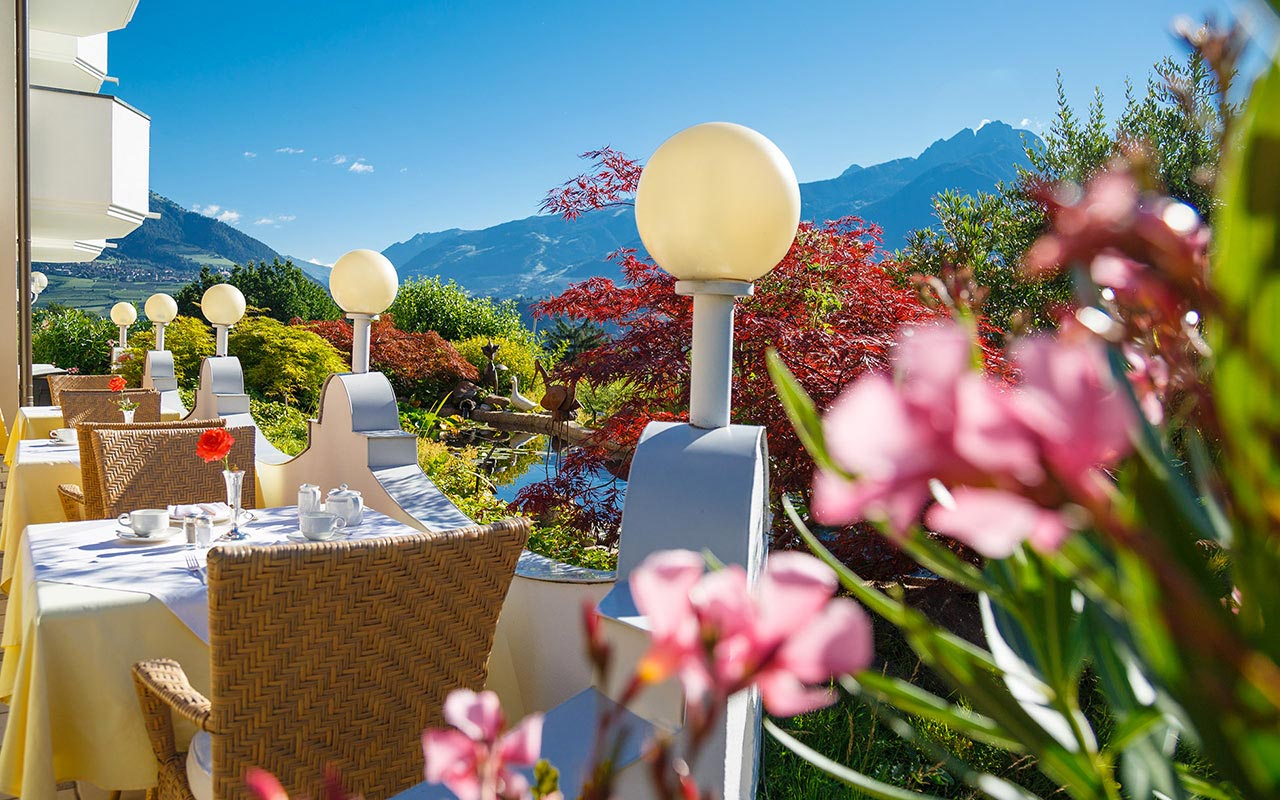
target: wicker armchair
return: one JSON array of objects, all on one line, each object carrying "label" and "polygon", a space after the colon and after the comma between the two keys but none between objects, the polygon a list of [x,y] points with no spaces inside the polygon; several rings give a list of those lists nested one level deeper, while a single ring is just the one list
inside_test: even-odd
[{"label": "wicker armchair", "polygon": [[[276,774],[292,796],[320,796],[319,784],[327,763],[339,768],[347,784],[358,788],[368,800],[382,800],[422,781],[421,731],[442,724],[442,704],[453,688],[482,689],[501,607],[530,527],[526,519],[508,519],[491,525],[401,537],[263,547],[218,547],[208,557],[212,675],[212,690],[207,700],[189,685],[179,665],[167,659],[135,663],[132,673],[159,766],[158,786],[147,793],[149,800],[250,797],[241,780],[246,767],[257,766]],[[199,730],[187,755],[176,749],[173,715],[192,722]],[[211,764],[211,787],[200,765],[201,757]]]},{"label": "wicker armchair", "polygon": [[131,389],[120,392],[112,392],[108,390],[81,390],[63,389],[60,393],[60,404],[65,424],[74,428],[83,422],[123,422],[122,412],[118,403],[125,398],[138,403],[134,416],[134,422],[160,422],[160,396],[157,391],[146,389]]},{"label": "wicker armchair", "polygon": [[[91,446],[95,449],[96,469],[101,483],[102,509],[86,505],[85,514],[96,513],[95,519],[110,518],[138,508],[163,508],[168,505],[224,501],[226,494],[221,462],[206,463],[196,455],[196,444],[207,425],[184,428],[155,428],[139,430],[115,430],[100,428],[90,433]],[[229,454],[230,464],[246,473],[242,493],[242,507],[255,508],[255,428],[248,426],[228,428],[236,440]]]},{"label": "wicker armchair", "polygon": [[67,522],[104,518],[102,485],[97,466],[98,458],[91,434],[93,430],[113,430],[198,429],[202,431],[215,427],[225,427],[225,419],[202,420],[146,423],[106,423],[84,422],[78,426],[81,475],[81,484],[61,484],[56,488]]},{"label": "wicker armchair", "polygon": [[105,391],[109,389],[109,384],[114,375],[57,374],[47,376],[47,382],[50,392],[51,404],[60,406],[60,393],[64,390],[84,390]]}]

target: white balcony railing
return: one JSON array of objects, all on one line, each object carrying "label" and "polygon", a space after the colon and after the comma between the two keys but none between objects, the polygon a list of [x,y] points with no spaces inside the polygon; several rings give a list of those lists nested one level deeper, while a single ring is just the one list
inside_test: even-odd
[{"label": "white balcony railing", "polygon": [[101,33],[89,36],[79,36],[35,30],[31,30],[29,47],[30,59],[30,80],[33,85],[53,87],[86,92],[98,92],[107,76],[107,33]]},{"label": "white balcony railing", "polygon": [[29,23],[31,29],[80,36],[87,36],[122,29],[129,24],[139,0],[29,0]]},{"label": "white balcony railing", "polygon": [[34,86],[31,93],[30,153],[32,238],[75,242],[124,237],[142,224],[149,209],[149,118],[115,97]]}]

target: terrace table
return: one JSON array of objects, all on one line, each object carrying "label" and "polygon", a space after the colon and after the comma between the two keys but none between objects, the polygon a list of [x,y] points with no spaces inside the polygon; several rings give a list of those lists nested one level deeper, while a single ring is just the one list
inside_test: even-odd
[{"label": "terrace table", "polygon": [[[11,440],[12,456],[8,457],[9,473],[4,499],[3,514],[0,518],[0,552],[12,553],[16,550],[18,537],[28,525],[66,521],[56,487],[63,483],[79,484],[81,480],[79,445],[56,445],[46,438],[41,440]],[[0,569],[0,590],[8,591],[17,558],[5,558]]]},{"label": "terrace table", "polygon": [[[155,784],[157,769],[129,671],[133,663],[163,656],[180,661],[194,687],[205,693],[210,689],[209,644],[158,598],[148,593],[148,581],[135,579],[140,564],[172,581],[188,548],[184,541],[142,546],[117,543],[112,520],[29,526],[10,559],[16,562],[3,635],[3,661],[0,665],[0,698],[11,706],[0,754],[0,790],[30,800],[54,800],[58,781],[80,780],[111,789],[140,790]],[[249,545],[282,542],[286,531],[296,531],[296,507],[254,510],[257,520],[243,526],[250,534]],[[84,580],[92,585],[33,579],[37,572],[72,559],[98,561]],[[368,508],[362,525],[350,531],[357,538],[419,532]],[[203,582],[184,572],[192,583],[189,591],[208,597]],[[102,588],[114,580],[131,582],[132,590]],[[179,726],[180,746],[185,747],[194,730]]]},{"label": "terrace table", "polygon": [[[50,433],[57,428],[66,427],[60,406],[26,406],[19,409],[12,426],[9,431],[9,436],[5,451],[5,462],[11,466],[15,461],[17,442],[28,439],[47,439]],[[161,409],[161,421],[177,421],[184,415],[175,410]]]}]

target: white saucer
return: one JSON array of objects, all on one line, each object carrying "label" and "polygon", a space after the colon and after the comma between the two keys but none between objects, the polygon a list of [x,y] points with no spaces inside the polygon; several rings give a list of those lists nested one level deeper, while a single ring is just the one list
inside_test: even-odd
[{"label": "white saucer", "polygon": [[336,533],[325,539],[309,539],[304,535],[300,533],[287,534],[287,538],[291,541],[304,543],[325,542],[330,542],[337,541],[349,538],[350,534],[344,533]]},{"label": "white saucer", "polygon": [[45,440],[48,446],[57,447],[78,447],[78,442],[64,442],[54,439]]},{"label": "white saucer", "polygon": [[165,530],[157,532],[145,537],[139,535],[131,530],[120,528],[115,529],[117,539],[125,543],[143,545],[163,543],[182,533],[182,529],[171,527]]}]

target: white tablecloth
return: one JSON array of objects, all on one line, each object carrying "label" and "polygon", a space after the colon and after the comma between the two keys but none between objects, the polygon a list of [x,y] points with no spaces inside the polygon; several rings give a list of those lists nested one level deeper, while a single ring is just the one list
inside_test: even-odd
[{"label": "white tablecloth", "polygon": [[13,556],[4,560],[0,576],[0,589],[7,591],[17,559],[18,542],[23,530],[30,525],[65,521],[65,516],[56,488],[60,483],[81,484],[78,446],[55,445],[46,440],[19,440],[12,442],[8,481],[0,529],[0,550]]},{"label": "white tablecloth", "polygon": [[[168,593],[166,586],[179,585],[181,597],[175,599],[187,617],[199,602],[202,615],[207,615],[207,588],[189,573],[155,568],[166,563],[184,565],[181,546],[115,544],[113,521],[92,521],[30,526],[6,561],[16,563],[3,634],[4,657],[0,664],[0,699],[9,703],[10,713],[0,753],[0,791],[30,800],[55,800],[58,781],[81,780],[112,789],[139,790],[155,785],[156,767],[130,674],[132,663],[161,656],[179,661],[197,691],[210,691],[209,645],[152,592]],[[261,522],[253,528],[256,542],[280,541],[296,527],[293,509],[258,510]],[[352,533],[362,536],[415,531],[367,509],[364,524]],[[66,570],[58,580],[34,578],[62,558],[79,559],[79,570]],[[193,732],[190,725],[178,725],[178,747],[183,748]],[[136,568],[145,563],[145,575]]]},{"label": "white tablecloth", "polygon": [[[207,587],[203,575],[198,576],[187,568],[187,557],[194,553],[203,567],[206,550],[187,543],[181,533],[162,543],[136,544],[124,542],[115,537],[120,525],[108,519],[89,526],[42,526],[28,530],[28,543],[34,568],[34,581],[68,583],[91,588],[146,592],[162,602],[205,643],[209,640]],[[299,537],[297,507],[253,510],[253,520],[240,525],[248,539],[213,544],[262,545],[286,542],[290,535]],[[342,532],[352,538],[367,538],[407,534],[414,530],[379,513],[366,510],[361,525]],[[228,524],[215,527],[215,540],[229,528]]]}]

